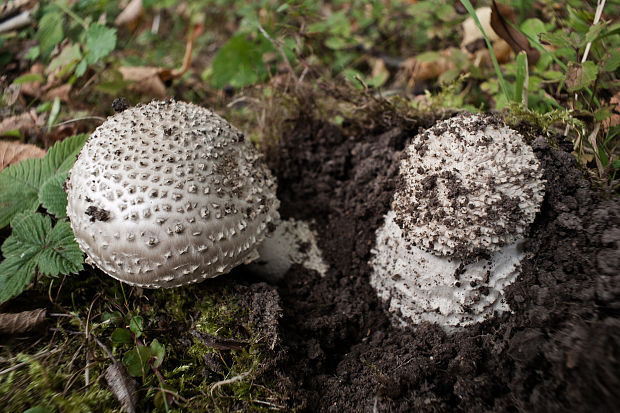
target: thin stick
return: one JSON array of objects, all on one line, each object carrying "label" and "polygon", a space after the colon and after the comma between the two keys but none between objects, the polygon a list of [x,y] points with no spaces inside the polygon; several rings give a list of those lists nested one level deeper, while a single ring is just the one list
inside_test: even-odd
[{"label": "thin stick", "polygon": [[267,40],[278,50],[290,73],[295,79],[297,82],[298,80],[292,66],[280,44],[275,41],[264,29],[261,24],[258,24],[258,29]]}]

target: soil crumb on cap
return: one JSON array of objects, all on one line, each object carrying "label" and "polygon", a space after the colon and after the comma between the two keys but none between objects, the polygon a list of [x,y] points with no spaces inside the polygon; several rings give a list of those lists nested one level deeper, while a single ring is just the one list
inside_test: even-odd
[{"label": "soil crumb on cap", "polygon": [[415,137],[401,163],[401,180],[397,189],[392,206],[396,213],[396,221],[403,230],[406,238],[411,244],[439,255],[475,259],[478,254],[496,251],[523,238],[539,209],[544,193],[544,184],[541,178],[542,172],[532,150],[519,134],[492,116],[484,115],[459,115],[438,124]]}]

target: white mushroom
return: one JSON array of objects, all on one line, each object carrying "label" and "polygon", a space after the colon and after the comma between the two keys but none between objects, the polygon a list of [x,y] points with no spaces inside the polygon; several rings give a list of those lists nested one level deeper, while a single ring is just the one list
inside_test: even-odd
[{"label": "white mushroom", "polygon": [[110,117],[91,136],[80,153],[67,182],[68,204],[67,211],[76,240],[91,262],[113,277],[129,284],[150,288],[173,287],[199,281],[225,273],[240,264],[249,262],[257,257],[256,247],[263,240],[268,226],[279,219],[275,181],[258,153],[239,131],[222,118],[208,110],[192,104],[168,100],[137,106]]},{"label": "white mushroom", "polygon": [[249,265],[249,269],[270,281],[275,282],[282,279],[286,273],[293,264],[299,264],[309,270],[315,271],[321,276],[325,276],[328,270],[328,266],[322,258],[322,253],[317,244],[317,236],[307,222],[290,218],[280,222],[273,232],[269,234],[257,248],[260,258]]},{"label": "white mushroom", "polygon": [[384,225],[377,233],[376,247],[373,253],[371,282],[382,299],[389,301],[390,310],[403,322],[435,321],[448,328],[468,325],[486,319],[498,311],[508,310],[502,290],[516,279],[520,262],[523,257],[519,244],[539,210],[544,191],[542,172],[531,148],[525,144],[521,136],[492,117],[481,115],[460,115],[440,123],[415,138],[406,150],[406,155],[400,166],[400,182],[394,197],[391,211],[386,215]]}]

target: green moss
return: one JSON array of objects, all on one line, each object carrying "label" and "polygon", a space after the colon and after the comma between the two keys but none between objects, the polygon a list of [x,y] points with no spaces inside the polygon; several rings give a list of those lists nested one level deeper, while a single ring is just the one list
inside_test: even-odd
[{"label": "green moss", "polygon": [[27,409],[36,406],[43,406],[53,412],[86,412],[118,410],[118,405],[113,395],[109,390],[101,374],[103,365],[91,367],[90,373],[92,378],[90,386],[84,387],[84,372],[70,365],[67,352],[62,351],[48,356],[43,360],[30,355],[21,353],[15,357],[14,366],[20,366],[9,373],[0,375],[0,403],[3,407],[3,412],[22,412]]}]

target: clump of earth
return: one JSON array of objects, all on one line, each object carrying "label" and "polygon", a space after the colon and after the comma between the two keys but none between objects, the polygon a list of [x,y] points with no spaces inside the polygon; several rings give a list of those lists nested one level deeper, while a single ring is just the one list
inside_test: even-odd
[{"label": "clump of earth", "polygon": [[525,254],[518,279],[504,291],[511,311],[451,333],[428,321],[404,327],[391,322],[387,309],[369,282],[372,270],[369,264],[378,231],[391,204],[396,188],[400,161],[407,143],[419,132],[433,124],[430,120],[402,120],[368,128],[341,128],[321,120],[303,118],[290,120],[291,128],[269,152],[268,162],[277,177],[281,216],[311,222],[329,269],[324,277],[300,265],[293,265],[276,287],[283,315],[279,323],[281,349],[277,370],[296,384],[289,403],[302,411],[566,411],[612,411],[620,402],[620,259],[620,199],[604,199],[583,177],[572,155],[523,130],[544,172],[545,198],[524,243]]}]

